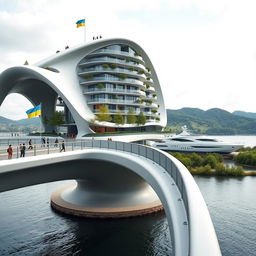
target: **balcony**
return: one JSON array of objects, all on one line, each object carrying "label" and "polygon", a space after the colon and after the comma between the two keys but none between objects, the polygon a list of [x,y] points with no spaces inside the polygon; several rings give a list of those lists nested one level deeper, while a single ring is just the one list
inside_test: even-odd
[{"label": "balcony", "polygon": [[[108,114],[115,114],[119,113],[123,115],[127,115],[129,112],[129,110],[112,110],[110,109]],[[139,115],[140,111],[134,111],[134,115]],[[98,110],[94,110],[93,113],[96,114],[101,112]]]},{"label": "balcony", "polygon": [[144,63],[143,58],[140,56],[138,56],[132,53],[122,51],[107,49],[100,49],[98,50],[97,50],[90,54],[89,56],[91,56],[104,53],[107,54],[123,56],[126,56],[140,61]]},{"label": "balcony", "polygon": [[109,57],[96,57],[92,59],[89,59],[86,61],[79,64],[80,67],[89,66],[93,64],[98,64],[96,63],[102,64],[106,63],[106,64],[110,63],[119,64],[123,66],[130,67],[138,68],[143,70],[144,72],[148,72],[147,71],[144,65],[133,62],[127,60],[123,60]]},{"label": "balcony", "polygon": [[124,83],[134,85],[138,85],[144,87],[143,82],[136,79],[127,78],[123,79],[116,77],[100,76],[102,77],[92,77],[85,80],[87,81],[80,81],[80,85],[92,84],[97,81],[107,82],[111,81],[113,82]]},{"label": "balcony", "polygon": [[92,72],[97,73],[105,72],[108,73],[114,73],[125,74],[129,74],[131,76],[135,76],[135,77],[144,79],[144,81],[146,80],[146,76],[144,74],[140,74],[136,71],[132,71],[127,69],[115,68],[111,68],[98,67],[94,68],[87,68],[82,71],[83,72],[78,73],[79,76],[82,76],[88,74],[92,74]]},{"label": "balcony", "polygon": [[146,91],[153,92],[155,92],[155,88],[151,86],[150,85],[147,89],[146,87]]},{"label": "balcony", "polygon": [[99,93],[99,92],[116,93],[114,94],[118,93],[122,93],[125,94],[134,95],[145,96],[145,92],[144,92],[140,90],[130,90],[126,89],[110,88],[88,88],[83,90],[83,94],[94,94],[95,92]]},{"label": "balcony", "polygon": [[132,100],[113,99],[105,98],[97,98],[95,99],[87,99],[87,103],[90,104],[105,103],[110,104],[114,104],[131,105],[144,106],[147,104],[144,102],[139,102]]}]

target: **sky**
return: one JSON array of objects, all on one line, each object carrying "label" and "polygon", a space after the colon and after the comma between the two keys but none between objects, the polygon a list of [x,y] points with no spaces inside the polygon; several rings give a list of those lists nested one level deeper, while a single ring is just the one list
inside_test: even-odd
[{"label": "sky", "polygon": [[[22,65],[27,60],[30,65],[53,54],[58,50],[63,50],[67,44],[71,47],[83,43],[84,35],[83,28],[76,28],[76,21],[86,17],[86,25],[87,42],[92,41],[92,37],[100,35],[104,38],[120,37],[132,40],[139,44],[146,51],[152,62],[158,75],[164,98],[166,108],[175,109],[186,107],[199,108],[205,110],[212,108],[221,108],[231,112],[237,110],[256,112],[256,88],[256,0],[131,0],[127,1],[113,0],[104,1],[94,0],[0,0],[0,73],[11,66]],[[31,103],[21,95],[11,93],[0,106],[0,115],[12,119],[26,118],[25,111],[32,107]]]}]

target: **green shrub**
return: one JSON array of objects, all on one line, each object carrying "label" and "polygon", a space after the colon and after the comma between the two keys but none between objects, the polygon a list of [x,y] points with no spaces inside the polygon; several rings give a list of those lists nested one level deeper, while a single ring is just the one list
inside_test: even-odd
[{"label": "green shrub", "polygon": [[104,88],[104,84],[100,83],[97,85],[98,90],[99,89],[103,89]]},{"label": "green shrub", "polygon": [[110,67],[113,69],[117,68],[117,64],[113,63],[109,65],[111,66]]},{"label": "green shrub", "polygon": [[207,154],[205,158],[204,157],[202,164],[204,165],[208,165],[212,167],[210,168],[215,168],[218,162],[215,156],[211,154]]},{"label": "green shrub", "polygon": [[85,74],[84,77],[85,79],[89,79],[93,78],[93,75],[91,74]]},{"label": "green shrub", "polygon": [[107,65],[106,63],[101,66],[104,68],[109,68],[110,67],[108,63]]},{"label": "green shrub", "polygon": [[210,165],[205,165],[207,166],[203,166],[192,168],[191,168],[188,170],[192,173],[190,174],[197,175],[212,175],[213,173],[213,172]]},{"label": "green shrub", "polygon": [[140,70],[136,73],[140,74],[144,74],[146,73],[142,70]]},{"label": "green shrub", "polygon": [[247,165],[256,166],[256,152],[252,151],[248,152],[240,153],[238,155],[234,157],[234,161],[237,163]]},{"label": "green shrub", "polygon": [[125,74],[119,74],[118,77],[123,80],[129,77]]}]

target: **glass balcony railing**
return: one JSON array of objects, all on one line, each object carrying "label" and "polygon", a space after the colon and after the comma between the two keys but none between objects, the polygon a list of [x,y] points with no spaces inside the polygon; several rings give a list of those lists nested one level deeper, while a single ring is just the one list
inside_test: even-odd
[{"label": "glass balcony railing", "polygon": [[132,71],[127,69],[115,68],[111,69],[113,68],[96,67],[92,67],[94,68],[86,68],[81,72],[78,74],[81,75],[86,74],[88,72],[93,72],[102,71],[107,72],[120,73],[127,74],[127,73],[129,74],[144,77],[142,78],[146,79],[146,76],[143,74],[141,74],[136,71]]},{"label": "glass balcony railing", "polygon": [[151,86],[146,89],[148,91],[155,92],[155,88]]},{"label": "glass balcony railing", "polygon": [[107,49],[101,49],[97,50],[90,54],[101,53],[107,53],[121,55],[130,57],[138,59],[142,61],[143,61],[143,58],[140,56],[138,56],[132,53],[122,51]]},{"label": "glass balcony railing", "polygon": [[[109,112],[109,114],[114,114],[118,113],[123,114],[128,114],[129,112],[129,110],[119,110],[113,109],[115,110],[110,109]],[[93,113],[97,114],[98,113],[101,111],[97,110],[93,110]],[[133,111],[135,112],[132,114],[137,115],[141,112],[139,111]]]},{"label": "glass balcony railing", "polygon": [[85,81],[81,81],[80,84],[84,84],[89,83],[95,81],[116,81],[125,83],[141,85],[142,86],[144,86],[142,81],[140,81],[136,79],[127,78],[123,79],[116,77],[101,76],[99,77],[91,77],[87,79],[85,78],[86,80]]},{"label": "glass balcony railing", "polygon": [[98,92],[107,92],[120,93],[118,92],[123,93],[132,94],[136,94],[144,96],[146,95],[145,92],[144,92],[140,90],[131,90],[127,89],[111,88],[88,88],[83,90],[83,93]]},{"label": "glass balcony railing", "polygon": [[109,103],[124,104],[131,105],[129,104],[136,105],[146,105],[146,103],[144,102],[140,103],[142,102],[138,102],[135,100],[136,101],[132,100],[127,100],[117,99],[101,98],[98,98],[94,99],[87,99],[87,102],[90,103],[95,103],[93,102],[98,103],[98,102],[105,103]]},{"label": "glass balcony railing", "polygon": [[79,64],[81,66],[92,63],[97,62],[103,62],[124,64],[135,67],[138,67],[146,71],[146,69],[144,65],[135,63],[135,62],[124,60],[108,57],[94,57],[96,58],[87,59],[83,60],[86,61]]}]

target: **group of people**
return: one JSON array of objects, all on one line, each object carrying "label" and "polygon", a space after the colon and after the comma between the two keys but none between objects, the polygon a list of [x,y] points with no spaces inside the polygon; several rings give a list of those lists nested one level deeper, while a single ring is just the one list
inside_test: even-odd
[{"label": "group of people", "polygon": [[[64,151],[65,153],[65,144],[64,139],[60,144],[57,137],[54,143],[54,147],[58,147],[59,144],[60,148],[60,152]],[[19,145],[20,157],[25,157],[26,147],[25,143]],[[9,145],[7,149],[8,159],[12,159],[13,154],[13,150],[12,145]],[[44,147],[47,142],[47,147],[49,147],[49,139],[48,137],[46,141],[44,137],[40,140],[42,140],[42,144]],[[32,140],[30,139],[28,143],[28,147],[27,150],[32,150],[33,148]]]}]

